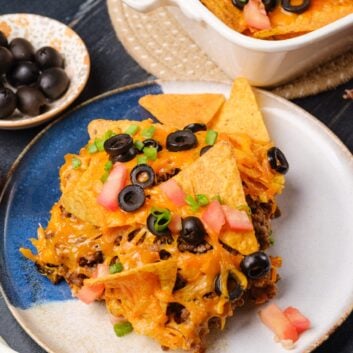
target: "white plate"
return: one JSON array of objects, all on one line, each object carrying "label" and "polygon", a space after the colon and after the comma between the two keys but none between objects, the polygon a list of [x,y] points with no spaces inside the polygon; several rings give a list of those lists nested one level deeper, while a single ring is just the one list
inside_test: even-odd
[{"label": "white plate", "polygon": [[[353,241],[352,235],[353,223],[353,160],[351,154],[331,132],[313,117],[293,104],[264,91],[257,91],[257,96],[270,133],[277,146],[285,153],[290,164],[285,191],[278,200],[283,216],[273,222],[275,243],[271,252],[283,257],[283,267],[280,271],[279,294],[273,301],[283,308],[291,305],[299,308],[312,322],[312,328],[301,336],[292,353],[309,352],[319,345],[351,312],[353,305]],[[47,158],[58,168],[64,154],[70,151],[77,151],[87,138],[84,131],[86,123],[97,116],[127,118],[141,118],[141,112],[137,105],[138,98],[144,94],[156,93],[161,89],[166,93],[218,92],[228,94],[230,89],[228,85],[210,83],[164,82],[159,85],[150,83],[109,93],[72,112],[63,120],[56,122],[37,139],[19,163],[13,178],[9,182],[0,209],[5,217],[0,222],[4,228],[7,251],[3,265],[7,272],[10,283],[3,283],[10,309],[20,323],[31,336],[49,352],[62,353],[133,353],[138,352],[151,353],[162,352],[158,345],[148,338],[133,333],[119,339],[114,334],[103,304],[96,303],[88,306],[76,300],[54,301],[50,299],[36,300],[27,310],[20,309],[16,298],[10,298],[12,286],[25,269],[21,269],[19,274],[11,270],[11,260],[19,267],[29,263],[17,256],[16,246],[27,245],[26,239],[34,235],[37,224],[48,218],[49,206],[58,195],[57,187],[57,168],[51,171],[41,169],[41,163],[48,163],[42,158]],[[260,321],[257,314],[259,307],[238,310],[234,318],[229,321],[225,330],[212,338],[207,352],[212,353],[284,353],[283,347],[273,341],[273,335]],[[20,201],[26,207],[35,202],[38,193],[45,192],[44,178],[49,190],[54,189],[55,196],[31,214],[22,217],[23,225],[17,226],[12,219],[16,217],[16,203]],[[32,189],[23,185],[22,178],[33,178],[29,173],[34,173],[40,179],[38,189]],[[38,282],[33,265],[25,292],[30,293]],[[54,147],[48,147],[48,157],[44,157],[41,146],[46,144],[46,139],[53,141]],[[57,294],[65,290],[47,283],[44,289]],[[31,171],[33,162],[37,167],[38,171]],[[21,238],[13,241],[14,236],[20,233]]]},{"label": "white plate", "polygon": [[86,46],[82,40],[72,29],[56,20],[47,17],[31,14],[9,14],[0,16],[0,30],[4,32],[10,42],[14,38],[21,37],[30,41],[36,50],[44,46],[51,46],[58,50],[64,58],[65,62],[65,70],[70,79],[70,85],[66,93],[59,99],[50,103],[48,111],[40,115],[34,117],[26,116],[16,110],[12,116],[5,119],[0,119],[0,129],[16,129],[32,127],[43,123],[51,119],[67,108],[79,95],[85,86],[89,76],[90,68],[90,58]]}]

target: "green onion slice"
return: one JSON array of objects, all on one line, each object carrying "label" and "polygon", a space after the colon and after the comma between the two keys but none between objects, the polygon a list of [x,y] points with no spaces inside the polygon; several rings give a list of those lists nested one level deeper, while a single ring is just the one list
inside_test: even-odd
[{"label": "green onion slice", "polygon": [[110,160],[106,162],[104,168],[104,169],[106,172],[110,172],[113,166],[112,160],[111,162]]},{"label": "green onion slice", "polygon": [[109,176],[109,172],[107,171],[105,171],[103,175],[102,175],[100,179],[102,183],[105,183],[107,180]]},{"label": "green onion slice", "polygon": [[123,322],[121,323],[117,323],[114,325],[114,329],[115,333],[118,337],[122,337],[129,333],[133,331],[133,327],[130,322]]},{"label": "green onion slice", "polygon": [[154,225],[155,230],[158,231],[162,231],[166,229],[171,221],[172,218],[170,210],[168,209],[154,207],[151,209],[151,213],[156,219]]},{"label": "green onion slice", "polygon": [[137,164],[146,164],[148,163],[148,159],[147,156],[143,155],[144,156],[138,156],[137,159]]},{"label": "green onion slice", "polygon": [[134,143],[135,147],[140,151],[142,151],[144,147],[144,146],[143,142],[139,140],[135,140]]},{"label": "green onion slice", "polygon": [[95,143],[96,146],[98,151],[100,152],[104,151],[104,141],[105,143],[104,139],[100,139],[96,138],[94,143]]},{"label": "green onion slice", "polygon": [[143,150],[144,155],[148,158],[146,159],[154,161],[157,159],[157,148],[151,147],[147,147],[143,148]]},{"label": "green onion slice", "polygon": [[196,212],[199,208],[200,206],[198,202],[190,195],[187,195],[185,199],[185,202],[191,207],[192,211]]},{"label": "green onion slice", "polygon": [[107,130],[109,131],[106,131],[103,137],[104,142],[110,138],[116,135],[116,133],[115,133],[111,130]]},{"label": "green onion slice", "polygon": [[98,149],[95,143],[91,143],[93,144],[89,144],[87,147],[87,151],[91,154],[95,154],[94,153],[98,152]]},{"label": "green onion slice", "polygon": [[218,135],[218,133],[216,131],[212,130],[208,130],[207,132],[205,141],[207,145],[214,145],[217,139]]},{"label": "green onion slice", "polygon": [[150,126],[150,127],[143,129],[141,133],[142,136],[147,139],[150,138],[152,138],[154,134],[156,128],[154,127],[156,126]]},{"label": "green onion slice", "polygon": [[203,194],[197,194],[196,197],[196,199],[199,205],[201,206],[205,206],[209,204],[209,200],[207,196]]},{"label": "green onion slice", "polygon": [[125,133],[131,135],[131,136],[135,135],[138,131],[139,130],[139,126],[137,125],[131,125],[126,129]]},{"label": "green onion slice", "polygon": [[78,169],[81,165],[82,163],[80,159],[76,157],[73,157],[72,160],[72,165],[73,169]]},{"label": "green onion slice", "polygon": [[123,265],[119,262],[114,264],[113,264],[109,266],[109,273],[112,274],[119,273],[123,271]]},{"label": "green onion slice", "polygon": [[245,205],[241,205],[236,208],[240,211],[245,211],[248,215],[250,218],[252,214],[251,208],[248,205],[244,204]]}]

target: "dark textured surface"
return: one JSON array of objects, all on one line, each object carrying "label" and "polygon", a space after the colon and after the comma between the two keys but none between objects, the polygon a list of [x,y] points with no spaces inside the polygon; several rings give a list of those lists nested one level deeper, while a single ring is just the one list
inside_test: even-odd
[{"label": "dark textured surface", "polygon": [[[40,14],[55,18],[71,26],[83,38],[90,52],[92,64],[90,79],[86,88],[75,104],[108,90],[148,79],[152,77],[138,66],[126,53],[114,34],[107,12],[105,1],[99,0],[10,0],[0,0],[1,14],[23,12]],[[345,88],[353,88],[353,81],[332,90],[309,98],[295,100],[296,103],[314,115],[324,123],[353,151],[353,101],[347,101],[342,98]],[[0,131],[0,183],[15,159],[28,142],[40,131],[42,127],[19,131]],[[43,353],[44,351],[33,342],[19,326],[11,315],[2,298],[0,298],[0,336],[4,337],[11,347],[15,349],[20,353]],[[316,350],[315,353],[353,353],[353,314],[332,336],[329,340]]]}]

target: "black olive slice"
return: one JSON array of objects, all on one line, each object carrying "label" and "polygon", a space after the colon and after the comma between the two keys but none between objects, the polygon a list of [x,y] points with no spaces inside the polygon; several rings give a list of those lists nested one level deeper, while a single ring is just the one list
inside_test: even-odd
[{"label": "black olive slice", "polygon": [[[236,275],[234,275],[232,271],[229,271],[227,277],[227,283],[226,281],[227,288],[222,290],[222,281],[221,276],[222,275],[218,274],[215,280],[215,291],[217,295],[222,295],[222,294],[228,297],[230,301],[233,301],[239,298],[240,298],[244,291],[237,278]],[[226,290],[226,293],[222,293],[225,292]]]},{"label": "black olive slice", "polygon": [[302,13],[308,9],[311,3],[311,0],[302,0],[302,3],[298,5],[292,5],[292,1],[294,0],[281,0],[281,4],[284,10],[286,10],[286,11],[298,14]]},{"label": "black olive slice", "polygon": [[248,0],[232,0],[232,4],[239,9],[242,10],[244,7],[248,2]]},{"label": "black olive slice", "polygon": [[214,146],[211,145],[206,145],[208,146],[203,146],[205,147],[201,148],[200,152],[200,156],[202,156],[204,154]]},{"label": "black olive slice", "polygon": [[150,214],[147,219],[147,227],[150,232],[158,237],[171,237],[171,233],[168,227],[162,231],[159,231],[155,229],[155,224],[157,220],[157,218],[152,214]]},{"label": "black olive slice", "polygon": [[261,251],[259,251],[246,256],[245,256],[240,265],[242,270],[248,278],[253,279],[257,279],[263,277],[270,271],[271,265],[270,260],[267,254]]},{"label": "black olive slice", "polygon": [[104,144],[104,149],[111,157],[121,155],[128,151],[132,146],[133,148],[133,141],[131,136],[127,134],[119,134],[114,136],[113,136],[105,141]]},{"label": "black olive slice", "polygon": [[273,8],[275,8],[277,4],[277,0],[262,0],[262,2],[264,5],[267,12],[269,12],[273,10],[275,9]]},{"label": "black olive slice", "polygon": [[184,130],[190,130],[194,133],[201,131],[207,131],[207,128],[206,124],[200,123],[192,123],[184,127]]},{"label": "black olive slice", "polygon": [[130,174],[130,179],[132,183],[133,184],[141,186],[142,188],[146,188],[151,186],[154,184],[155,178],[155,173],[153,169],[149,165],[145,164],[139,164],[141,165],[136,165],[132,170]]},{"label": "black olive slice", "polygon": [[182,151],[191,149],[197,146],[197,139],[193,132],[189,130],[178,130],[168,135],[166,145],[168,150],[174,152]]},{"label": "black olive slice", "polygon": [[152,139],[147,139],[143,141],[144,147],[151,147],[156,148],[158,152],[162,150],[163,149],[161,145],[156,140]]},{"label": "black olive slice", "polygon": [[204,242],[204,239],[206,235],[206,231],[202,223],[199,218],[192,216],[191,216],[184,218],[182,221],[182,229],[180,235],[182,239],[183,240],[187,243],[194,245],[198,245]]},{"label": "black olive slice", "polygon": [[122,154],[117,155],[115,156],[111,156],[110,158],[113,163],[113,164],[117,162],[127,162],[133,159],[138,154],[138,150],[133,146],[131,147],[130,147],[128,151]]},{"label": "black olive slice", "polygon": [[289,164],[284,154],[280,149],[276,147],[273,147],[268,150],[267,155],[269,163],[272,169],[276,171],[281,174],[286,174],[289,168]]},{"label": "black olive slice", "polygon": [[144,205],[145,200],[145,196],[143,188],[137,185],[129,185],[127,186],[121,190],[118,196],[118,202],[121,209],[127,212],[132,212],[138,209]]}]

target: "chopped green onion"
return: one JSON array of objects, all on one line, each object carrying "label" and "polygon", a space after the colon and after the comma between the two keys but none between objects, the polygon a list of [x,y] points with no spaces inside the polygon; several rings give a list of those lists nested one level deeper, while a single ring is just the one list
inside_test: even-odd
[{"label": "chopped green onion", "polygon": [[72,160],[72,165],[73,169],[78,169],[81,165],[82,164],[80,159],[76,157],[73,157]]},{"label": "chopped green onion", "polygon": [[107,181],[109,174],[108,170],[107,172],[106,170],[103,175],[102,175],[100,179],[102,183],[105,183]]},{"label": "chopped green onion", "polygon": [[123,265],[119,262],[114,264],[113,264],[109,266],[109,273],[112,274],[119,273],[123,271]]},{"label": "chopped green onion", "polygon": [[275,241],[273,237],[272,236],[271,234],[269,237],[269,242],[270,246],[273,246],[275,243]]},{"label": "chopped green onion", "polygon": [[131,332],[132,332],[133,328],[133,327],[130,322],[124,322],[120,323],[116,323],[114,326],[114,329],[115,333],[118,337],[122,337]]},{"label": "chopped green onion", "polygon": [[215,144],[216,140],[217,140],[218,134],[216,131],[212,130],[208,130],[206,135],[206,139],[205,140],[207,145],[211,145],[211,146]]},{"label": "chopped green onion", "polygon": [[185,199],[185,202],[191,207],[192,211],[196,212],[199,208],[200,206],[196,200],[190,195],[187,195]]},{"label": "chopped green onion", "polygon": [[147,156],[143,155],[144,156],[138,156],[137,159],[137,164],[146,164],[148,163],[148,159]]},{"label": "chopped green onion", "polygon": [[104,152],[104,144],[105,140],[104,139],[100,139],[96,138],[94,143],[95,143],[96,146],[98,151],[102,152],[103,150]]},{"label": "chopped green onion", "polygon": [[136,148],[140,151],[142,151],[144,147],[144,145],[142,141],[136,140],[135,140],[134,144]]},{"label": "chopped green onion", "polygon": [[156,128],[154,127],[156,126],[150,126],[150,127],[143,129],[141,133],[142,136],[147,139],[150,138],[152,138],[154,134]]},{"label": "chopped green onion", "polygon": [[201,206],[205,206],[209,204],[209,200],[207,196],[203,194],[197,194],[196,197],[196,199],[199,205]]},{"label": "chopped green onion", "polygon": [[172,218],[170,210],[168,209],[154,207],[151,209],[151,213],[156,219],[154,223],[154,227],[157,232],[162,231],[166,229],[171,221]]},{"label": "chopped green onion", "polygon": [[157,148],[151,147],[145,147],[143,150],[144,155],[146,156],[148,160],[150,160],[155,161],[157,158]]},{"label": "chopped green onion", "polygon": [[95,143],[91,143],[93,144],[89,144],[87,147],[87,149],[90,154],[94,154],[94,153],[98,152],[98,149]]},{"label": "chopped green onion", "polygon": [[130,135],[132,136],[136,134],[139,129],[139,126],[137,125],[131,125],[126,129],[125,133]]},{"label": "chopped green onion", "polygon": [[156,207],[152,207],[151,212],[152,215],[156,217],[158,217],[162,214],[165,213],[170,212],[169,209]]},{"label": "chopped green onion", "polygon": [[217,201],[221,204],[222,204],[222,200],[220,196],[221,195],[215,195],[214,198],[213,196],[211,200],[213,201],[216,200]]},{"label": "chopped green onion", "polygon": [[106,131],[103,137],[104,142],[105,141],[112,137],[116,135],[116,133],[115,133],[111,130],[107,130],[109,131]]},{"label": "chopped green onion", "polygon": [[106,172],[110,172],[113,166],[112,160],[111,162],[110,160],[106,162],[104,168],[104,169]]},{"label": "chopped green onion", "polygon": [[245,205],[241,205],[236,208],[240,211],[245,211],[248,215],[250,218],[252,214],[251,208],[248,205],[244,204]]}]

